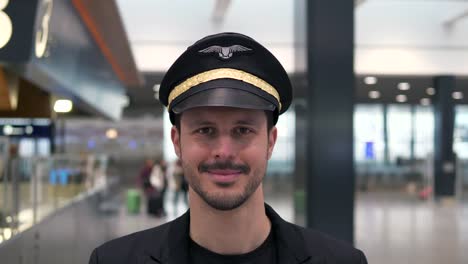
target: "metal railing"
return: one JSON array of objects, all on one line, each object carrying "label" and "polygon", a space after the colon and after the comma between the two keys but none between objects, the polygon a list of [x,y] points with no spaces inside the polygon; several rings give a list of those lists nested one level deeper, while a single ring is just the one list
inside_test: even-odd
[{"label": "metal railing", "polygon": [[107,184],[107,155],[88,155],[84,156],[68,155],[56,155],[48,157],[13,158],[5,160],[0,179],[0,243],[13,237],[17,234],[29,228],[82,194],[92,191]]}]

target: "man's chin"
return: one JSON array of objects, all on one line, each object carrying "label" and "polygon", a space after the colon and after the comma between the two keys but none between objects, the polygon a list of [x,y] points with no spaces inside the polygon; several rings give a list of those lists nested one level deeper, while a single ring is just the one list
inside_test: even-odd
[{"label": "man's chin", "polygon": [[211,207],[217,210],[224,211],[234,210],[235,209],[243,205],[248,198],[242,195],[236,194],[238,195],[234,194],[229,195],[225,193],[224,193],[219,194],[203,195],[200,197]]},{"label": "man's chin", "polygon": [[235,185],[235,182],[216,182],[214,183],[217,187],[224,188],[229,188]]},{"label": "man's chin", "polygon": [[204,201],[207,202],[209,206],[217,210],[222,211],[230,211],[238,208],[243,205],[245,201],[239,202],[238,201],[234,202],[230,201],[225,201],[218,200],[214,201]]}]

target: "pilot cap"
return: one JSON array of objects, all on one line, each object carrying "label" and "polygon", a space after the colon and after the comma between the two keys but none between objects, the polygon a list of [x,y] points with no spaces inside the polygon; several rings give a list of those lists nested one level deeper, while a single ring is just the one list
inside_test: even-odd
[{"label": "pilot cap", "polygon": [[174,125],[174,116],[192,108],[206,106],[219,106],[272,111],[275,125],[279,115],[285,112],[291,104],[292,94],[292,87],[286,71],[272,53],[252,38],[238,33],[220,33],[205,37],[192,45],[179,57],[169,69],[162,80],[159,91],[159,99],[163,105],[167,107],[170,114],[170,120]]}]

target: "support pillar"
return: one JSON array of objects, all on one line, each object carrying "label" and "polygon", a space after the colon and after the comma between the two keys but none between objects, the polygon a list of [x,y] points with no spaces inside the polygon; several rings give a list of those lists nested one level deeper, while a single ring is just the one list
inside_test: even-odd
[{"label": "support pillar", "polygon": [[455,88],[455,76],[439,76],[434,78],[434,84],[436,91],[433,101],[435,118],[434,145],[434,192],[435,198],[453,197],[455,194],[455,186],[456,164],[455,166],[456,158],[453,149],[453,141],[455,117],[454,100],[452,94]]},{"label": "support pillar", "polygon": [[[355,178],[353,152],[354,77],[353,66],[354,44],[354,1],[326,0],[311,0],[307,1],[297,1],[296,14],[296,42],[298,50],[296,54],[296,68],[299,72],[304,71],[307,80],[306,99],[306,157],[307,162],[305,171],[306,209],[306,225],[352,243],[354,239],[354,194]],[[302,13],[297,10],[299,6],[303,6]]]}]

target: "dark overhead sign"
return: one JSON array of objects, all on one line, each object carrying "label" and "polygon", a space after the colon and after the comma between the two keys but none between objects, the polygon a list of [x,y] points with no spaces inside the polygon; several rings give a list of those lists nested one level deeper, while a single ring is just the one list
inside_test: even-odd
[{"label": "dark overhead sign", "polygon": [[52,129],[50,120],[46,119],[8,119],[0,118],[0,136],[19,137],[37,137],[46,138],[51,137],[52,133]]},{"label": "dark overhead sign", "polygon": [[32,38],[34,30],[35,15],[37,8],[37,1],[13,0],[0,0],[0,62],[4,61],[11,62],[27,62],[29,59],[32,46]]},{"label": "dark overhead sign", "polygon": [[120,119],[123,107],[128,103],[124,87],[111,66],[87,28],[71,1],[55,0],[0,0],[0,64],[12,70],[31,82],[52,93],[69,98],[81,109],[113,119]]}]

